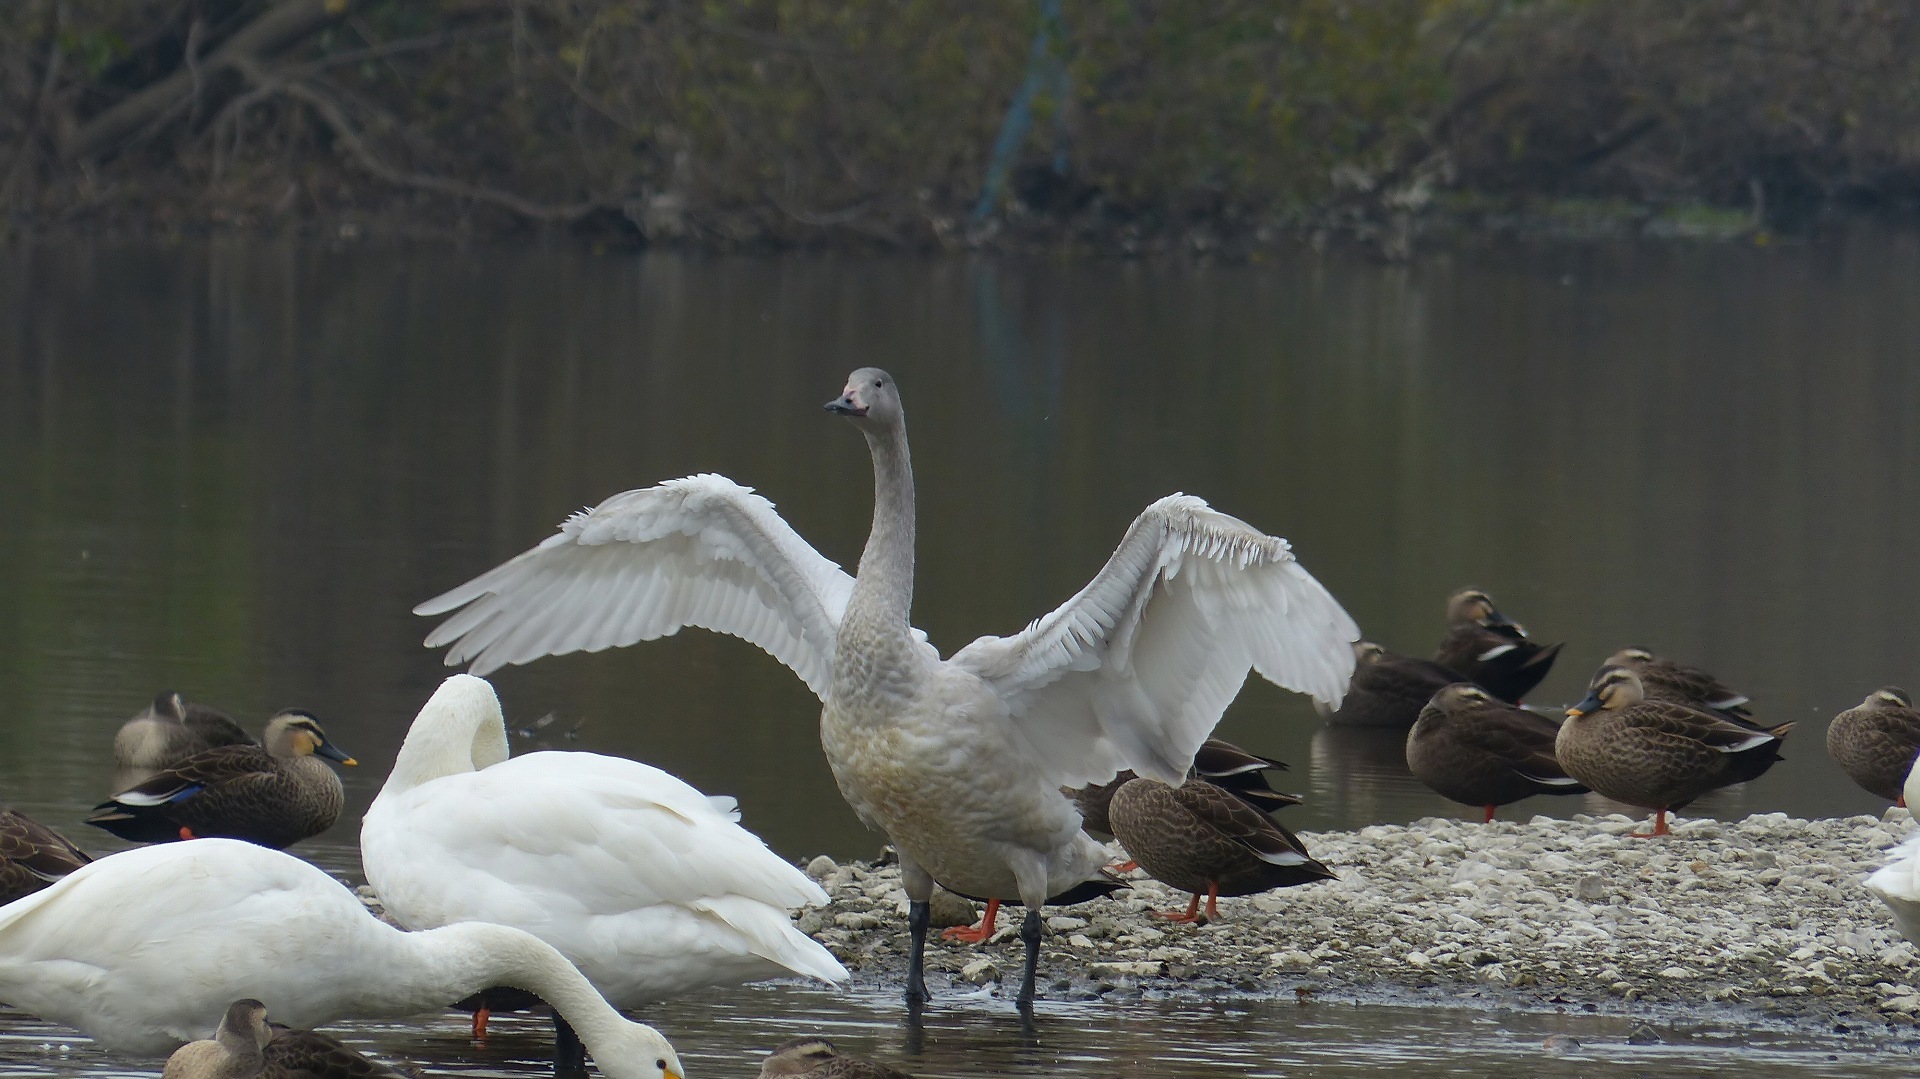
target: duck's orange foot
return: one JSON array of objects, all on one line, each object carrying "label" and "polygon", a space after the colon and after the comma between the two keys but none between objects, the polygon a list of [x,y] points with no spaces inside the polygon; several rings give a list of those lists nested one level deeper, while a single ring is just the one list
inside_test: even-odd
[{"label": "duck's orange foot", "polygon": [[178,833],[179,840],[191,840],[197,838],[188,826],[179,826]]},{"label": "duck's orange foot", "polygon": [[1154,912],[1154,916],[1176,923],[1192,923],[1204,921],[1199,914],[1201,896],[1196,892],[1193,896],[1188,908],[1184,912],[1178,911]]},{"label": "duck's orange foot", "polygon": [[490,1009],[483,1005],[474,1012],[472,1024],[472,1038],[477,1041],[484,1041],[487,1036],[487,1029],[490,1016]]},{"label": "duck's orange foot", "polygon": [[1650,832],[1641,832],[1637,831],[1626,833],[1629,838],[1650,838],[1671,835],[1664,809],[1657,811],[1654,820],[1654,826]]}]

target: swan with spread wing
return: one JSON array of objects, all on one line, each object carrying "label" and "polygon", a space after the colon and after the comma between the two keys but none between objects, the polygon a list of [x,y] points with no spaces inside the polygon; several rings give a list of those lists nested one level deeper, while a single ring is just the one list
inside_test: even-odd
[{"label": "swan with spread wing", "polygon": [[1064,605],[1010,637],[985,636],[945,660],[909,622],[914,578],[914,491],[903,410],[891,375],[863,367],[826,408],[851,420],[869,442],[876,480],[872,530],[854,578],[802,540],[765,499],[721,476],[699,475],[617,495],[573,517],[539,546],[414,609],[421,615],[452,614],[425,641],[478,674],[545,656],[627,645],[698,626],[754,642],[796,672],[822,700],[821,741],[838,786],[863,823],[885,833],[898,852],[910,905],[909,1003],[927,1000],[921,961],[933,884],[973,898],[1023,903],[1026,962],[1019,1002],[1031,1005],[1044,902],[1099,890],[1106,851],[1083,832],[1078,812],[1060,789],[1107,781],[1124,768],[1177,786],[1250,669],[1280,685],[1337,705],[1351,675],[1357,627],[1340,605],[1294,558],[1287,544],[1184,494],[1162,498],[1139,515],[1099,574]]}]

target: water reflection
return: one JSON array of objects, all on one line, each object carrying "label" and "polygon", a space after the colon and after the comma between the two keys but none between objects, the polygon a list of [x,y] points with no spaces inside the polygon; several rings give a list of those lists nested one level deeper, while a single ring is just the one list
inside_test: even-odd
[{"label": "water reflection", "polygon": [[[1812,1076],[1891,1077],[1910,1074],[1911,1057],[1836,1040],[1825,1042],[1750,1024],[1726,1026],[1688,1022],[1655,1025],[1658,1042],[1629,1044],[1633,1022],[1619,1017],[1336,1003],[1106,1001],[1086,1004],[1040,1003],[1037,1043],[1026,1039],[1011,1006],[979,997],[946,998],[927,1015],[924,1041],[915,1047],[901,1027],[892,995],[779,985],[750,987],[672,1002],[645,1016],[673,1040],[692,1079],[753,1075],[768,1048],[801,1034],[826,1034],[842,1051],[892,1063],[924,1079],[1066,1076],[1106,1079],[1137,1075],[1192,1077],[1484,1076],[1499,1079],[1723,1075],[1733,1068],[1758,1079]],[[551,1029],[535,1018],[496,1016],[486,1046],[467,1040],[462,1017],[450,1013],[440,1022],[341,1024],[332,1032],[359,1050],[430,1074],[485,1079],[523,1079],[550,1073]],[[161,1062],[112,1058],[60,1029],[0,1011],[0,1076],[154,1077]]]},{"label": "water reflection", "polygon": [[[1256,268],[611,258],[552,252],[334,249],[281,244],[98,245],[0,251],[0,682],[10,693],[0,732],[0,796],[65,831],[106,791],[111,731],[161,688],[175,687],[254,723],[281,706],[306,706],[359,755],[342,824],[297,851],[342,873],[356,869],[355,827],[412,715],[443,674],[409,606],[538,541],[569,511],[640,483],[711,469],[760,488],[823,553],[851,566],[869,521],[866,451],[816,407],[854,365],[882,363],[907,386],[923,514],[917,619],[944,648],[1020,626],[1077,590],[1144,504],[1183,489],[1284,536],[1381,644],[1427,655],[1449,591],[1476,583],[1543,639],[1569,642],[1537,701],[1573,700],[1600,657],[1633,642],[1712,668],[1753,694],[1763,718],[1803,722],[1764,780],[1702,799],[1698,813],[1877,811],[1820,752],[1825,719],[1879,685],[1920,683],[1905,629],[1920,586],[1906,568],[1920,486],[1913,241],[1879,237],[1817,249],[1499,248],[1390,268],[1309,254]],[[1906,1065],[1745,1030],[1672,1031],[1672,1045],[1627,1046],[1617,1019],[1259,1004],[1043,1003],[1034,1047],[1007,1006],[978,996],[943,997],[912,1044],[889,989],[842,994],[780,985],[701,995],[659,1009],[695,1075],[751,1074],[757,1048],[814,1030],[924,1075],[1480,1075],[1905,1074]],[[498,676],[511,725],[559,716],[526,741],[638,756],[742,801],[748,823],[788,856],[870,854],[877,845],[839,801],[816,744],[817,703],[797,680],[749,645],[693,633],[616,652],[551,660]],[[1256,681],[1229,712],[1221,736],[1293,764],[1286,786],[1313,795],[1286,818],[1307,830],[1475,811],[1447,804],[1407,779],[1398,734],[1323,729],[1302,701]],[[450,1075],[533,1075],[551,1046],[539,1020],[500,1017],[501,1037],[476,1050],[452,1013],[441,1023],[347,1026],[355,1044]],[[153,1075],[156,1062],[111,1061],[44,1024],[0,1020],[0,1074]],[[1595,799],[1541,799],[1509,813],[1605,811]],[[1573,1033],[1588,1049],[1565,1058],[1540,1051],[1547,1033]]]},{"label": "water reflection", "polygon": [[[279,707],[306,706],[366,763],[348,773],[349,815],[314,848],[351,851],[354,818],[379,783],[407,721],[443,673],[409,606],[534,543],[568,512],[626,487],[709,469],[758,487],[826,555],[853,564],[870,514],[864,447],[816,407],[853,365],[882,362],[907,386],[923,512],[917,619],[944,648],[1019,627],[1078,589],[1145,503],[1183,489],[1291,539],[1305,562],[1388,648],[1427,655],[1449,591],[1477,583],[1541,638],[1569,642],[1537,701],[1573,700],[1600,657],[1633,642],[1712,668],[1753,694],[1766,720],[1801,719],[1783,763],[1758,783],[1702,801],[1700,811],[1832,814],[1878,810],[1820,751],[1825,719],[1878,685],[1920,682],[1903,631],[1919,587],[1904,568],[1920,482],[1910,345],[1920,321],[1903,296],[1920,254],[1909,239],[1878,237],[1817,249],[1557,248],[1472,251],[1395,268],[1311,254],[1255,268],[598,257],[563,252],[334,249],[271,244],[14,248],[0,265],[0,679],[10,688],[10,721],[0,725],[0,794],[64,829],[106,791],[106,745],[116,723],[170,685],[255,722]],[[555,712],[584,748],[641,757],[743,801],[747,821],[786,854],[870,854],[877,845],[839,801],[814,740],[818,704],[790,673],[740,641],[692,633],[616,652],[548,660],[497,678],[514,726]],[[1408,781],[1392,747],[1325,732],[1302,701],[1256,681],[1230,711],[1221,735],[1295,765],[1294,786],[1315,794],[1288,819],[1309,830],[1462,811]],[[1542,798],[1516,810],[1567,814],[1592,805]]]}]

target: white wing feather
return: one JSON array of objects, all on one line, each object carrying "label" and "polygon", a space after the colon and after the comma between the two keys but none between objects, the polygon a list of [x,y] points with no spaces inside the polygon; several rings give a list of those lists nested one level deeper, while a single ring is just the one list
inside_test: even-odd
[{"label": "white wing feather", "polygon": [[824,700],[838,625],[854,579],[813,549],[781,518],[768,500],[722,476],[702,474],[616,495],[568,519],[557,534],[506,563],[414,608],[415,614],[434,615],[457,611],[426,638],[427,647],[451,646],[444,662],[451,666],[467,662],[475,675],[546,656],[618,647],[670,635],[689,625],[740,637],[764,649],[792,669]]},{"label": "white wing feather", "polygon": [[1350,678],[1358,627],[1330,594],[1295,560],[1287,543],[1217,511],[1195,496],[1173,495],[1153,503],[1136,519],[1106,565],[1078,594],[1013,637],[983,637],[951,658],[993,686],[1054,781],[1069,786],[1106,780],[1123,767],[1177,785],[1197,750],[1239,690],[1250,667],[1277,684],[1337,705]]}]

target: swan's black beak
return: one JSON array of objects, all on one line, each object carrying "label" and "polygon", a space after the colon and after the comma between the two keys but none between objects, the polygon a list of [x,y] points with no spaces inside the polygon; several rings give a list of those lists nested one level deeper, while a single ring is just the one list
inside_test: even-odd
[{"label": "swan's black beak", "polygon": [[853,417],[864,417],[869,412],[867,408],[856,404],[850,392],[829,402],[824,406],[826,410],[837,415]]}]

